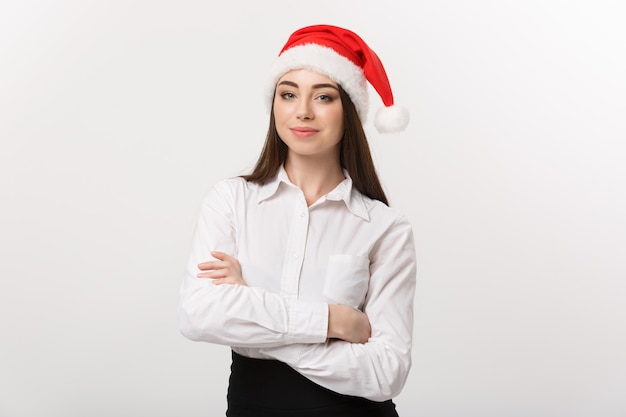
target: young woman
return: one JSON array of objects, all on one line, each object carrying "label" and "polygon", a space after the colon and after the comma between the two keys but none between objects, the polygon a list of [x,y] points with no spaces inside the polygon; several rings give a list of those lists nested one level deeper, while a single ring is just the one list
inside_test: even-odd
[{"label": "young woman", "polygon": [[227,416],[324,416],[397,416],[392,398],[400,392],[410,370],[416,264],[411,225],[403,215],[389,207],[373,163],[362,124],[367,113],[367,81],[375,88],[385,105],[374,121],[379,132],[401,131],[408,122],[408,114],[394,104],[386,73],[376,54],[353,32],[334,26],[319,25],[302,28],[292,34],[277,59],[268,85],[269,127],[264,147],[252,174],[218,181],[210,190],[203,201],[186,274],[182,283],[180,297],[180,330],[188,339],[231,346],[232,357]]}]

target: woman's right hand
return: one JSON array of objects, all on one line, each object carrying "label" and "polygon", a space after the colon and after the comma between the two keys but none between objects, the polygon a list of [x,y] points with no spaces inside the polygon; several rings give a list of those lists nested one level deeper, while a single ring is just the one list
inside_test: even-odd
[{"label": "woman's right hand", "polygon": [[213,284],[218,285],[228,284],[248,286],[242,276],[241,265],[237,259],[222,252],[214,251],[210,254],[218,261],[210,261],[201,263],[197,266],[201,272],[197,274],[197,278],[207,278],[212,280]]},{"label": "woman's right hand", "polygon": [[334,304],[329,304],[328,334],[327,337],[331,339],[333,338],[342,340],[353,343],[366,343],[371,335],[371,328],[369,320],[366,314],[349,306]]}]

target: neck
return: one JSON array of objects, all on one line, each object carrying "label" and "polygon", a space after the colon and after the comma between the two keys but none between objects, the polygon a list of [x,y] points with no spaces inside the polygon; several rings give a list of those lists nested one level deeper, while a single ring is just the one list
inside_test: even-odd
[{"label": "neck", "polygon": [[287,159],[284,166],[290,181],[297,186],[303,191],[306,201],[309,206],[321,197],[331,191],[340,183],[345,179],[343,172],[338,159],[328,158],[319,159],[313,158],[309,158],[295,155],[288,155]]}]

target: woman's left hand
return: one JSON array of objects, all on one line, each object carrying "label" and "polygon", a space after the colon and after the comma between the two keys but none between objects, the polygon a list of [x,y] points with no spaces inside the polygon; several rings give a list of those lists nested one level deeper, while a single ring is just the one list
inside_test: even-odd
[{"label": "woman's left hand", "polygon": [[247,285],[242,276],[241,267],[239,261],[235,258],[228,255],[222,252],[215,251],[210,254],[219,261],[211,261],[200,263],[198,267],[202,272],[196,275],[199,278],[207,278],[212,279],[213,284],[217,285],[226,284],[247,286]]}]

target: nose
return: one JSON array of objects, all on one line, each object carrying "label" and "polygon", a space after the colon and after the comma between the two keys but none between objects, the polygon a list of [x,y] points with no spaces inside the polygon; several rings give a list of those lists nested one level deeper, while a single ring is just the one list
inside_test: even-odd
[{"label": "nose", "polygon": [[307,100],[300,100],[297,110],[297,118],[301,120],[310,120],[314,118],[314,115],[309,101]]}]

